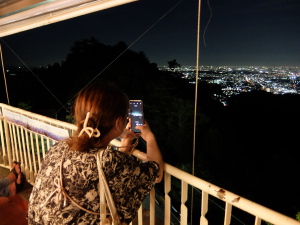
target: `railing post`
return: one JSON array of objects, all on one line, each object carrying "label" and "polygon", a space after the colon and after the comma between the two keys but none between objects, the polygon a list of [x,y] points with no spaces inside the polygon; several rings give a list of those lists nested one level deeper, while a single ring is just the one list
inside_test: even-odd
[{"label": "railing post", "polygon": [[205,216],[208,211],[208,193],[204,191],[202,191],[202,195],[201,208],[201,212],[200,225],[208,225],[208,221]]},{"label": "railing post", "polygon": [[26,168],[24,164],[25,161],[23,153],[24,155],[24,153],[22,145],[22,137],[21,133],[22,131],[21,127],[17,126],[14,127],[16,127],[17,135],[17,149],[15,149],[16,151],[16,155],[18,155],[17,153],[21,154],[20,155],[20,159],[18,159],[18,156],[17,159],[18,160],[20,160],[21,164],[21,170],[24,171],[25,171]]},{"label": "railing post", "polygon": [[155,225],[155,188],[151,188],[153,189],[150,192],[150,225]]},{"label": "railing post", "polygon": [[255,225],[261,225],[261,219],[260,218],[256,216],[255,219]]},{"label": "railing post", "polygon": [[30,149],[30,143],[29,138],[30,132],[29,132],[26,130],[24,130],[25,134],[25,140],[26,146],[26,150],[24,149],[26,151],[27,150],[26,154],[27,156],[29,166],[28,167],[28,178],[29,178],[28,180],[32,182],[34,180],[33,177],[33,170],[32,159]]},{"label": "railing post", "polygon": [[188,196],[188,183],[184,181],[182,181],[181,198],[181,206],[180,215],[181,213],[180,219],[180,223],[181,225],[185,225],[187,224],[188,216],[188,210],[186,205],[185,204],[187,200]]},{"label": "railing post", "polygon": [[35,151],[33,139],[33,134],[34,133],[30,132],[30,136],[31,150],[32,157],[33,163],[33,168],[31,168],[30,181],[34,183],[35,181],[35,179],[37,175],[37,165],[36,165],[37,163],[35,155],[36,155],[34,149]]},{"label": "railing post", "polygon": [[42,150],[43,158],[44,158],[46,153],[45,146],[44,138],[45,137],[41,136],[41,146],[42,144],[41,148],[42,146]]},{"label": "railing post", "polygon": [[141,206],[138,211],[138,225],[143,225],[143,215],[142,206]]},{"label": "railing post", "polygon": [[17,153],[17,148],[18,150],[17,146],[16,127],[14,125],[10,124],[9,125],[10,136],[11,142],[11,147],[12,159],[14,159],[18,161],[19,161],[19,160],[18,156],[19,157]]},{"label": "railing post", "polygon": [[27,146],[26,142],[28,141],[26,141],[27,135],[26,130],[22,127],[20,127],[21,144],[22,147],[21,152],[23,152],[23,161],[24,159],[23,163],[22,163],[25,169],[23,173],[24,173],[27,178],[30,178],[30,170],[28,166],[28,162],[31,160],[28,160],[29,155],[27,155]]},{"label": "railing post", "polygon": [[2,159],[4,163],[4,165],[6,165],[5,162],[7,156],[6,151],[5,142],[4,133],[3,129],[4,131],[4,122],[2,121],[4,118],[5,117],[1,117],[0,124],[0,135],[1,145],[0,147],[1,151],[0,153],[4,154],[2,155]]},{"label": "railing post", "polygon": [[165,172],[164,175],[164,181],[165,199],[165,204],[164,209],[165,207],[164,214],[164,224],[167,225],[171,223],[171,199],[169,195],[169,193],[171,190],[171,178],[170,174],[169,174]]},{"label": "railing post", "polygon": [[3,123],[4,121],[5,136],[6,146],[8,157],[7,156],[8,160],[8,162],[7,162],[5,157],[4,159],[4,164],[7,165],[11,166],[12,164],[12,158],[11,145],[11,141],[9,133],[8,123],[6,118],[4,117]]},{"label": "railing post", "polygon": [[230,203],[226,202],[225,210],[225,214],[224,225],[230,225],[232,212],[232,205]]},{"label": "railing post", "polygon": [[38,161],[38,171],[41,166],[41,163],[42,159],[41,161],[40,150],[39,141],[39,137],[36,133],[35,136],[35,142],[37,151]]}]

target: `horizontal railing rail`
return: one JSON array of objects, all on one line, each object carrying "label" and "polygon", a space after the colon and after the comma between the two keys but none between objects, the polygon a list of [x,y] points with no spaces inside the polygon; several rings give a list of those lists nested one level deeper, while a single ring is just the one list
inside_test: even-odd
[{"label": "horizontal railing rail", "polygon": [[[223,224],[227,225],[231,224],[232,214],[233,208],[237,208],[254,217],[254,225],[261,225],[263,220],[272,224],[285,225],[300,225],[300,222],[242,197],[228,191],[212,184],[170,165],[165,162],[164,169],[164,194],[159,195],[159,199],[156,199],[155,188],[151,191],[147,208],[149,209],[149,224],[154,225],[157,217],[159,217],[163,224],[178,224],[185,225],[190,223],[189,216],[189,207],[186,205],[189,197],[189,192],[191,189],[198,190],[201,195],[200,199],[193,200],[201,202],[199,221],[201,225],[207,225],[209,222],[207,218],[209,199],[213,197],[225,202]],[[20,161],[27,180],[33,185],[43,159],[47,151],[53,144],[61,139],[71,136],[76,130],[76,126],[72,124],[53,119],[0,103],[0,166],[9,169],[13,161]],[[172,198],[170,194],[172,190],[172,179],[180,180],[180,193],[176,199]],[[133,155],[142,160],[148,160],[144,153],[135,148]],[[138,213],[138,217],[137,224],[143,225],[143,212],[141,208]],[[177,210],[172,206],[172,201],[180,202],[180,209]],[[117,146],[121,143],[117,140],[113,140],[112,144]],[[157,210],[160,209],[161,216],[158,216]],[[174,216],[174,211],[176,211],[177,216]]]}]

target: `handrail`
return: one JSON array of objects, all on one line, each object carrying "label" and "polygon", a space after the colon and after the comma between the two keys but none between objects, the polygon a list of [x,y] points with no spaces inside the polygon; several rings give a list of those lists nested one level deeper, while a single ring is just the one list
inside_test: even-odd
[{"label": "handrail", "polygon": [[[20,114],[23,115],[34,118],[37,120],[38,120],[49,123],[50,124],[57,124],[57,126],[69,128],[68,129],[76,130],[76,126],[74,124],[66,123],[68,122],[59,121],[55,119],[47,117],[42,115],[27,111],[22,109],[7,105],[7,104],[0,103],[0,108],[3,109],[11,110],[12,111]],[[2,118],[1,114],[0,112],[0,115]]]},{"label": "handrail", "polygon": [[299,225],[300,223],[293,219],[282,214],[276,212],[268,208],[251,201],[219,187],[199,178],[194,176],[175,167],[171,165],[165,163],[165,167],[164,171],[169,174],[177,178],[178,179],[183,181],[194,187],[198,188],[205,192],[230,204],[262,219],[269,222],[274,224],[291,225]]},{"label": "handrail", "polygon": [[[42,160],[47,150],[53,144],[57,141],[45,133],[39,133],[30,128],[30,125],[19,124],[10,118],[5,117],[11,113],[15,113],[21,118],[23,116],[31,120],[37,121],[43,125],[48,124],[54,127],[67,130],[70,135],[76,130],[76,125],[60,121],[0,103],[0,166],[8,169],[14,159],[21,161],[22,169],[25,173],[28,182],[33,185]],[[229,225],[232,217],[232,207],[238,208],[254,216],[255,218],[255,225],[260,225],[262,220],[268,221],[269,223],[283,225],[300,225],[300,222],[249,200],[192,175],[166,163],[164,165],[164,186],[165,190],[164,203],[164,224],[172,224],[171,219],[172,207],[171,202],[172,198],[169,195],[171,188],[171,177],[178,178],[181,182],[181,196],[180,219],[180,224],[187,224],[188,216],[188,209],[185,204],[188,199],[188,185],[198,189],[202,191],[201,204],[201,210],[200,225],[204,225],[208,224],[206,217],[208,210],[208,202],[209,196],[213,196],[225,202],[225,208],[224,225]],[[153,188],[150,194],[150,224],[155,224],[155,192]],[[146,154],[136,149],[135,148],[133,155],[145,161],[147,160]],[[120,146],[119,140],[113,140],[112,145]],[[140,208],[138,215],[142,217],[142,212]],[[142,224],[142,220],[138,219],[138,224]]]}]

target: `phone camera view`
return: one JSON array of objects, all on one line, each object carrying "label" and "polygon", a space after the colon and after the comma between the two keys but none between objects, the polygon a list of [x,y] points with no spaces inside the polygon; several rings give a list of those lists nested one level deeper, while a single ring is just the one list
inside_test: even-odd
[{"label": "phone camera view", "polygon": [[135,132],[140,132],[140,130],[136,129],[135,130],[135,126],[142,126],[144,124],[143,111],[143,105],[142,101],[130,101],[130,115],[132,122],[132,130]]}]

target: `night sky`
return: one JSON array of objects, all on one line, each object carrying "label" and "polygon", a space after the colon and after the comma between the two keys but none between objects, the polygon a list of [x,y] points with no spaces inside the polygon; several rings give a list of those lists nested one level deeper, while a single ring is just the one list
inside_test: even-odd
[{"label": "night sky", "polygon": [[[196,54],[197,20],[198,0],[141,0],[135,2],[61,22],[12,35],[2,38],[17,55],[29,66],[43,66],[64,60],[75,41],[87,38],[94,37],[105,45],[116,45],[120,40],[129,45],[139,40],[130,48],[135,51],[143,51],[152,63],[156,63],[160,66],[168,65],[168,61],[175,59],[183,66],[194,66],[196,62]],[[201,15],[201,28],[200,65],[213,66],[300,66],[300,0],[202,0]],[[6,45],[2,43],[5,64],[23,66],[19,59],[10,52]],[[153,26],[145,35],[140,36],[152,26]],[[162,20],[156,22],[163,16]]]}]

